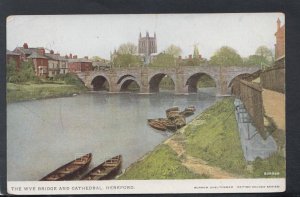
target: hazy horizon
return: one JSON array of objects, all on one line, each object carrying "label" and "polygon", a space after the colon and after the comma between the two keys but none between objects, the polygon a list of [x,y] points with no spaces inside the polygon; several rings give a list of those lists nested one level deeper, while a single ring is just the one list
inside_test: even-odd
[{"label": "hazy horizon", "polygon": [[104,15],[27,15],[11,16],[7,18],[7,49],[12,50],[16,47],[22,47],[24,42],[28,43],[29,47],[44,47],[64,55],[71,53],[79,57],[88,56],[99,56],[106,59],[110,59],[110,53],[124,43],[131,42],[137,45],[140,31],[144,37],[147,30],[151,36],[156,32],[158,52],[165,50],[169,45],[173,44],[179,46],[182,50],[182,56],[185,57],[193,53],[193,45],[197,44],[201,55],[205,58],[209,59],[217,49],[225,45],[234,48],[242,57],[246,57],[255,53],[255,51],[259,46],[264,45],[273,50],[274,50],[275,39],[274,35],[277,29],[277,18],[280,18],[281,24],[285,24],[284,14],[280,13],[232,13],[228,14],[140,14]]}]

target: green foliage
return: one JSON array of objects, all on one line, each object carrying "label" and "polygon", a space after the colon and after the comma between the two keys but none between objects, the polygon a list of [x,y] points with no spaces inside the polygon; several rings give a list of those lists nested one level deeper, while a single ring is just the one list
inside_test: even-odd
[{"label": "green foliage", "polygon": [[173,90],[175,87],[175,85],[171,77],[167,76],[168,77],[164,77],[159,84],[160,89],[171,90]]},{"label": "green foliage", "polygon": [[170,67],[175,66],[175,59],[173,55],[165,53],[161,53],[156,56],[156,57],[149,66],[158,67]]},{"label": "green foliage", "polygon": [[243,65],[243,61],[240,55],[232,48],[227,46],[224,46],[215,52],[215,54],[211,57],[210,62],[211,65],[222,66],[239,66]]},{"label": "green foliage", "polygon": [[142,65],[142,63],[141,59],[137,56],[130,54],[117,54],[115,58],[113,60],[114,67],[137,67],[141,65]]},{"label": "green foliage", "polygon": [[206,161],[211,165],[218,166],[225,170],[235,173],[240,174],[244,174],[246,167],[246,162],[244,158],[238,132],[237,125],[234,114],[234,108],[232,99],[224,99],[211,107],[202,114],[198,120],[200,122],[205,122],[202,124],[189,125],[186,129],[187,142],[186,147],[187,153],[195,157],[201,158]]},{"label": "green foliage", "polygon": [[[272,178],[285,177],[286,173],[285,172],[285,158],[281,155],[278,153],[276,153],[272,155],[267,159],[264,159],[256,158],[252,165],[253,165],[253,176],[256,177]],[[273,173],[272,172],[276,173],[275,177],[274,175],[270,176],[271,175],[266,175],[264,174],[269,172]]]},{"label": "green foliage", "polygon": [[10,64],[7,64],[7,74],[6,78],[7,82],[18,83],[22,83],[26,82],[31,81],[39,82],[39,79],[35,76],[33,63],[30,61],[26,62],[22,62],[22,63],[19,70],[17,70],[15,62],[11,62]]},{"label": "green foliage", "polygon": [[75,94],[78,94],[86,91],[86,88],[81,86],[73,85],[62,84],[52,83],[53,84],[47,83],[40,84],[32,83],[28,83],[28,82],[25,84],[21,84],[7,83],[6,95],[7,101],[8,103],[13,102],[27,100],[36,99],[40,99],[54,97],[58,97],[67,96]]},{"label": "green foliage", "polygon": [[165,51],[165,53],[170,55],[174,57],[177,57],[181,55],[182,51],[183,50],[179,47],[172,44],[172,45],[169,46]]},{"label": "green foliage", "polygon": [[201,76],[197,84],[198,89],[199,88],[212,87],[216,87],[215,81],[210,77],[208,75],[205,75]]},{"label": "green foliage", "polygon": [[82,81],[78,78],[78,76],[73,73],[66,73],[68,74],[63,74],[55,75],[53,78],[54,81],[58,81],[63,82],[66,84],[73,85],[82,86],[84,85]]},{"label": "green foliage", "polygon": [[274,61],[274,57],[271,50],[265,46],[262,46],[258,47],[255,53],[255,55],[259,56],[263,58],[270,63],[272,63]]},{"label": "green foliage", "polygon": [[117,53],[125,55],[123,54],[130,54],[132,55],[137,53],[137,46],[135,44],[128,42],[129,43],[121,44],[119,47],[117,51]]},{"label": "green foliage", "polygon": [[90,58],[92,59],[90,60],[95,61],[100,61],[100,62],[104,60],[100,57],[98,56],[94,56]]},{"label": "green foliage", "polygon": [[119,177],[119,179],[125,180],[158,179],[187,179],[206,178],[206,175],[201,176],[191,172],[185,167],[181,164],[180,160],[177,155],[168,145],[164,144],[160,145],[153,151],[143,160],[139,161],[131,166],[124,174]]}]

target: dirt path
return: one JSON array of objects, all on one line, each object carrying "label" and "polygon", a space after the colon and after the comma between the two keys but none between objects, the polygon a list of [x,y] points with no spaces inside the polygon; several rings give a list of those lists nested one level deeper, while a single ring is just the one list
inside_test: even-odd
[{"label": "dirt path", "polygon": [[237,178],[237,176],[229,173],[217,167],[210,166],[204,161],[200,159],[191,156],[187,154],[186,153],[181,140],[174,139],[174,137],[172,137],[166,141],[165,140],[165,144],[169,145],[178,155],[181,159],[182,165],[183,165],[193,172],[200,175],[206,175],[210,178],[220,179],[225,178]]},{"label": "dirt path", "polygon": [[281,93],[265,89],[264,88],[262,93],[263,99],[263,103],[266,115],[272,118],[274,121],[277,127],[282,130],[285,130],[285,95]]}]

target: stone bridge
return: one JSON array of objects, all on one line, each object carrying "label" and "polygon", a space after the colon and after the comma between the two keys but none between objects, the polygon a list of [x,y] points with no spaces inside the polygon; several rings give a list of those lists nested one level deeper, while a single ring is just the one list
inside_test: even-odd
[{"label": "stone bridge", "polygon": [[175,87],[175,94],[183,94],[193,92],[197,92],[197,83],[201,76],[206,74],[215,81],[216,87],[217,95],[226,95],[231,94],[230,86],[233,79],[238,76],[243,74],[251,74],[259,70],[259,67],[237,67],[239,66],[231,67],[207,66],[192,66],[190,67],[187,66],[183,67],[143,67],[121,68],[115,68],[99,71],[93,71],[77,73],[80,79],[84,82],[85,86],[92,90],[102,86],[106,83],[108,87],[108,92],[119,92],[127,88],[130,83],[134,81],[139,85],[140,91],[142,93],[159,92],[159,82],[167,75],[173,80]]}]

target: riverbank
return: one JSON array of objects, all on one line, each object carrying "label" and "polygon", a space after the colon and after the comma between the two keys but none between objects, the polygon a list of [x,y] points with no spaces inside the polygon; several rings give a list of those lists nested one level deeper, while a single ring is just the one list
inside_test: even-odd
[{"label": "riverbank", "polygon": [[[285,177],[285,159],[280,153],[276,153],[267,159],[257,159],[253,162],[247,163],[244,158],[239,137],[239,134],[234,114],[233,98],[225,98],[209,108],[199,115],[191,122],[186,126],[179,130],[167,140],[165,141],[138,161],[130,166],[118,179],[170,179],[217,178],[253,178],[257,177],[264,178],[272,178]],[[273,172],[272,177],[268,174]]]},{"label": "riverbank", "polygon": [[63,82],[52,82],[38,83],[29,82],[21,84],[7,83],[6,95],[7,103],[10,103],[20,101],[32,100],[50,98],[60,97],[71,96],[74,94],[80,94],[85,92],[88,90],[82,85],[77,85],[67,84]]}]

